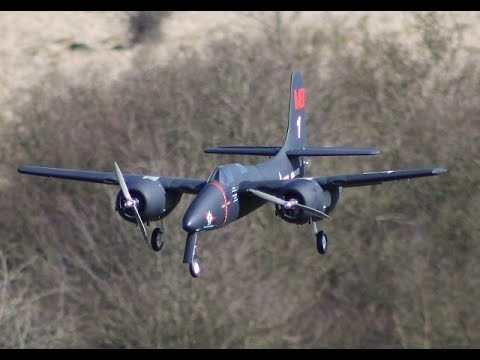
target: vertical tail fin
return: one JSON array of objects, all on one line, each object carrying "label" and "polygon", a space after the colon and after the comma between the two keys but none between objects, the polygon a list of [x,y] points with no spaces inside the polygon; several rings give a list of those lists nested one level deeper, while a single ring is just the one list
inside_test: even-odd
[{"label": "vertical tail fin", "polygon": [[305,107],[306,95],[302,76],[299,71],[293,71],[291,75],[288,121],[288,128],[287,133],[283,147],[284,151],[306,147],[306,119],[307,121]]}]

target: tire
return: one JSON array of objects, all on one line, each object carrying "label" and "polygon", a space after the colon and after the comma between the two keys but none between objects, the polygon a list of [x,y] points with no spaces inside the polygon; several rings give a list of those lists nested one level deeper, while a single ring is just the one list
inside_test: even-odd
[{"label": "tire", "polygon": [[165,239],[162,230],[159,228],[155,228],[151,236],[151,249],[157,252],[161,250],[165,242]]},{"label": "tire", "polygon": [[316,243],[318,252],[323,255],[324,254],[327,252],[328,248],[328,239],[326,235],[323,231],[319,231],[316,235]]},{"label": "tire", "polygon": [[202,270],[202,266],[201,262],[197,259],[194,258],[192,262],[192,263],[189,264],[189,270],[192,277],[197,278],[200,274]]}]

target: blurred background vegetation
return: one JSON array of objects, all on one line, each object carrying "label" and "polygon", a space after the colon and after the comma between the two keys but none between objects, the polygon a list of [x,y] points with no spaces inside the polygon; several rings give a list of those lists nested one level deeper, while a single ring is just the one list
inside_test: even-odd
[{"label": "blurred background vegetation", "polygon": [[[407,16],[408,44],[398,32],[373,33],[369,28],[370,16],[359,16],[347,25],[334,19],[313,25],[297,21],[298,14],[270,13],[262,21],[262,34],[253,39],[242,35],[208,41],[204,50],[179,46],[168,62],[157,61],[154,48],[162,43],[161,24],[171,14],[137,13],[129,14],[129,45],[142,48],[132,59],[131,66],[110,82],[103,81],[103,68],[91,66],[79,83],[54,70],[28,89],[29,101],[12,104],[11,111],[19,121],[3,123],[1,134],[1,161],[7,180],[1,185],[0,231],[0,348],[17,348],[471,348],[480,346],[480,315],[477,309],[480,297],[479,192],[480,77],[479,54],[463,42],[470,27],[452,19],[450,13],[412,13]],[[319,146],[377,146],[383,153],[373,158],[317,158],[311,160],[311,174],[321,175],[441,165],[450,171],[444,176],[344,190],[332,220],[322,223],[329,236],[329,254],[318,256],[310,227],[287,224],[275,216],[271,205],[225,228],[200,235],[198,245],[205,268],[201,278],[192,279],[182,261],[185,238],[180,219],[193,197],[187,194],[165,222],[168,242],[160,254],[148,250],[134,225],[124,222],[113,210],[117,187],[17,175],[17,166],[25,164],[113,171],[113,162],[118,161],[124,172],[205,178],[219,162],[254,163],[258,158],[203,154],[203,148],[219,145],[281,145],[286,129],[290,73],[294,68],[302,71],[307,92],[308,143]],[[147,25],[137,23],[143,16]]]}]

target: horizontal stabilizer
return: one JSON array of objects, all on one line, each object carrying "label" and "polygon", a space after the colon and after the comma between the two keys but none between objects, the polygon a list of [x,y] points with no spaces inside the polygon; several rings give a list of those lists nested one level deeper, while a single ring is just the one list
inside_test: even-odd
[{"label": "horizontal stabilizer", "polygon": [[372,155],[376,155],[380,153],[379,149],[371,148],[361,148],[327,147],[309,147],[305,148],[293,149],[286,151],[286,156],[355,156]]},{"label": "horizontal stabilizer", "polygon": [[271,156],[275,156],[279,151],[281,147],[257,146],[222,146],[220,147],[209,148],[204,150],[205,153],[224,154],[250,155]]},{"label": "horizontal stabilizer", "polygon": [[[309,147],[307,148],[301,148],[291,149],[286,151],[286,156],[353,156],[372,155],[376,155],[380,153],[379,149],[372,148],[357,148],[335,147]],[[219,147],[209,148],[203,151],[206,153],[225,154],[248,155],[275,156],[280,151],[281,147],[267,146],[223,146]]]}]

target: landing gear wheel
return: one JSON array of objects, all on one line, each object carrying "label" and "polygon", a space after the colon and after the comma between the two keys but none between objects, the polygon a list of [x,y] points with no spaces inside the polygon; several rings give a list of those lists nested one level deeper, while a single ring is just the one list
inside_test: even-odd
[{"label": "landing gear wheel", "polygon": [[192,262],[192,263],[189,264],[189,270],[192,277],[197,278],[200,274],[202,270],[202,266],[201,262],[197,259],[194,258]]},{"label": "landing gear wheel", "polygon": [[316,235],[316,241],[317,249],[320,254],[324,254],[327,252],[328,246],[328,240],[326,235],[323,231],[319,231]]},{"label": "landing gear wheel", "polygon": [[165,240],[162,229],[160,228],[155,228],[151,236],[151,246],[152,250],[156,251],[160,251],[162,248],[165,242]]}]

